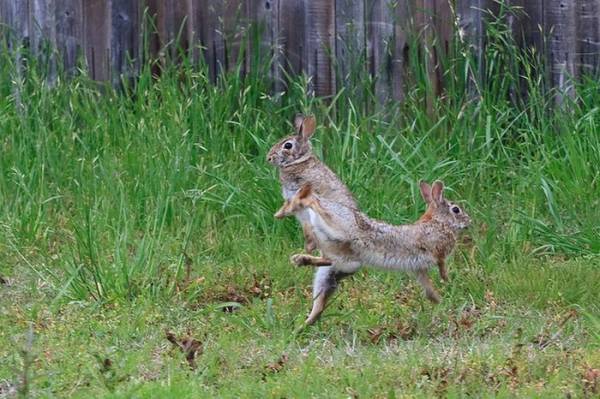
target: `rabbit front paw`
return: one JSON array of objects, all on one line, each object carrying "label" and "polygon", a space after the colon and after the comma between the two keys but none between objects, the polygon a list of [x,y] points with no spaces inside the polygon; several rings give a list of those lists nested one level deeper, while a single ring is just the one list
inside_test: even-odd
[{"label": "rabbit front paw", "polygon": [[317,267],[324,266],[331,266],[333,262],[325,257],[318,257],[310,255],[304,254],[295,254],[290,257],[291,262],[297,266],[313,266]]}]

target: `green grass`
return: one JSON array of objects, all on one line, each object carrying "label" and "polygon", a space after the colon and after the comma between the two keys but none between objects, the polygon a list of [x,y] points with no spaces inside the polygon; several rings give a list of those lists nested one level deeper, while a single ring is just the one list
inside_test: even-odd
[{"label": "green grass", "polygon": [[[412,66],[413,83],[404,104],[377,104],[369,81],[359,90],[349,90],[332,99],[315,99],[305,93],[306,80],[294,79],[283,96],[269,96],[269,84],[258,74],[243,78],[231,72],[212,85],[204,68],[167,69],[155,80],[146,66],[138,82],[119,93],[80,76],[47,84],[42,66],[30,60],[27,68],[17,72],[8,51],[0,59],[0,257],[0,274],[8,283],[0,285],[0,397],[11,389],[39,397],[456,397],[579,397],[593,394],[584,379],[590,368],[600,368],[600,222],[600,82],[587,78],[577,85],[577,96],[558,108],[538,77],[535,57],[513,47],[500,24],[493,29],[484,78],[474,87],[468,83],[474,62],[460,45],[445,63],[447,91],[427,109],[428,86],[421,62]],[[410,276],[365,269],[346,281],[318,325],[295,333],[310,308],[311,270],[293,268],[286,259],[303,246],[299,227],[294,220],[275,221],[272,215],[282,201],[275,171],[264,160],[270,145],[291,130],[290,120],[297,111],[314,112],[320,124],[315,140],[315,150],[346,182],[367,214],[395,223],[411,222],[425,209],[418,192],[418,179],[443,179],[450,198],[462,202],[475,222],[449,264],[451,281],[444,286],[432,271],[444,298],[441,306],[430,306]],[[195,371],[189,368],[182,353],[166,340],[165,330],[196,338],[203,343]],[[527,99],[515,99],[511,93],[527,91]]]}]

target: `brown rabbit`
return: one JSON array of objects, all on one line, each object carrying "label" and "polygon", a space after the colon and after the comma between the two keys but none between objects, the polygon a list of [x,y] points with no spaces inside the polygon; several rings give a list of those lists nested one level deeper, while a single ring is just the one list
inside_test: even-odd
[{"label": "brown rabbit", "polygon": [[[443,198],[443,182],[437,181],[431,186],[424,182],[420,183],[421,194],[429,206],[423,216],[415,224],[395,226],[371,219],[366,215],[355,208],[349,208],[330,199],[320,198],[312,189],[310,185],[304,187],[280,209],[276,216],[281,217],[308,209],[313,232],[325,257],[314,257],[310,255],[300,254],[292,256],[292,261],[298,265],[307,265],[320,266],[324,264],[330,265],[323,273],[325,278],[334,270],[338,273],[352,274],[364,264],[386,269],[411,271],[415,273],[419,282],[424,288],[427,298],[436,303],[440,302],[440,297],[427,274],[430,265],[437,264],[443,279],[447,279],[445,260],[454,248],[458,232],[469,226],[471,221],[468,215],[457,206]],[[330,295],[335,289],[325,280],[321,285],[326,288],[316,298],[306,323],[311,324],[320,316]],[[315,286],[319,280],[319,273],[323,268],[319,268],[315,280]]]},{"label": "brown rabbit", "polygon": [[[314,116],[296,115],[294,122],[296,133],[282,139],[271,148],[267,156],[267,161],[278,168],[283,196],[287,203],[298,191],[302,187],[310,184],[312,192],[320,198],[329,199],[338,203],[348,209],[357,209],[356,203],[351,193],[337,175],[313,154],[310,139],[316,130],[316,121]],[[329,267],[323,267],[316,270],[313,286],[314,308],[320,308],[320,299],[323,295],[328,296],[335,291],[339,280],[351,274]],[[295,213],[302,226],[305,239],[305,249],[307,253],[311,253],[318,247],[322,250],[321,245],[314,236],[310,224],[310,210],[300,209]],[[325,266],[329,264],[325,257],[312,257],[313,264]]]},{"label": "brown rabbit", "polygon": [[[321,198],[330,198],[352,209],[358,207],[351,193],[337,175],[313,154],[310,139],[316,130],[316,121],[314,116],[304,116],[299,114],[295,118],[296,133],[282,139],[271,148],[267,156],[268,162],[279,168],[283,197],[287,202],[303,185],[310,184],[314,193]],[[316,244],[308,222],[309,218],[307,212],[300,210],[295,214],[302,226],[305,239],[305,250],[310,253],[316,249]]]}]

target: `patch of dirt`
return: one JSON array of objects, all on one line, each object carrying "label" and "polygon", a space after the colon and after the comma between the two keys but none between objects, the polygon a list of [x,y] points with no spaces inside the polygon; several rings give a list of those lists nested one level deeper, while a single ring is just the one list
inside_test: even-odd
[{"label": "patch of dirt", "polygon": [[551,332],[551,326],[547,327],[544,332],[543,332],[532,339],[531,342],[538,345],[540,349],[544,349],[553,344],[558,342],[564,328],[567,323],[571,320],[577,318],[577,311],[573,309],[568,311],[566,315],[562,317],[561,321],[559,323],[554,332]]},{"label": "patch of dirt", "polygon": [[214,291],[198,299],[198,302],[191,307],[196,308],[208,303],[231,303],[231,305],[226,304],[220,307],[223,312],[230,313],[237,311],[241,307],[238,305],[245,305],[251,302],[251,298],[258,298],[262,300],[272,296],[272,286],[270,278],[266,276],[260,276],[254,275],[251,283],[246,286],[239,286],[234,284],[230,284],[220,289],[218,287],[216,292]]}]

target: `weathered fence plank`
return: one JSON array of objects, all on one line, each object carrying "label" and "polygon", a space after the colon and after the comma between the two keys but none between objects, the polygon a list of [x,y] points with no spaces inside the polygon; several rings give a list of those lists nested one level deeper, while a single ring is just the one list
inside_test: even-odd
[{"label": "weathered fence plank", "polygon": [[246,8],[243,0],[229,0],[225,2],[225,7],[223,21],[221,28],[223,39],[223,43],[225,54],[224,66],[227,71],[233,70],[239,65],[242,74],[245,73],[245,51],[242,43],[247,34],[248,28],[247,8]]},{"label": "weathered fence plank", "polygon": [[103,81],[111,79],[110,68],[110,47],[111,25],[111,2],[102,0],[87,0],[83,2],[84,29],[86,52],[86,57],[90,75],[94,79]]},{"label": "weathered fence plank", "polygon": [[172,26],[170,35],[174,41],[173,46],[175,53],[175,59],[178,59],[182,56],[193,55],[193,50],[194,32],[192,24],[193,24],[193,4],[192,0],[174,0],[172,10]]},{"label": "weathered fence plank", "polygon": [[424,55],[420,61],[425,63],[424,70],[429,79],[427,81],[429,86],[426,95],[427,108],[430,113],[433,111],[433,97],[438,95],[441,90],[441,86],[438,80],[438,75],[436,71],[438,62],[435,46],[435,24],[434,20],[435,12],[435,0],[417,0],[415,7],[415,17],[416,25]]},{"label": "weathered fence plank", "polygon": [[13,47],[14,38],[16,29],[16,21],[14,21],[15,10],[14,9],[14,5],[11,1],[5,0],[0,0],[0,25],[0,33],[2,33],[2,38],[7,41],[7,45],[11,48]]},{"label": "weathered fence plank", "polygon": [[524,44],[524,33],[526,28],[530,28],[526,23],[527,16],[524,11],[524,5],[528,0],[506,0],[505,9],[506,7],[506,17],[505,21],[508,29],[512,32],[516,44],[521,48]]},{"label": "weathered fence plank", "polygon": [[272,83],[274,92],[279,92],[282,88],[281,66],[283,65],[281,51],[281,41],[279,35],[280,30],[279,25],[280,0],[248,0],[246,15],[253,23],[252,29],[248,43],[247,58],[246,69],[251,70],[254,68],[260,68],[270,63],[269,72],[269,77]]},{"label": "weathered fence plank", "polygon": [[112,13],[111,40],[111,57],[112,75],[113,83],[118,84],[123,77],[130,77],[135,75],[138,69],[139,61],[139,50],[140,4],[138,0],[120,0],[112,2],[111,15]]},{"label": "weathered fence plank", "polygon": [[334,66],[332,61],[335,54],[335,0],[323,0],[321,1],[308,1],[306,4],[306,17],[307,37],[306,41],[307,55],[307,64],[306,69],[308,73],[312,78],[310,90],[314,90],[316,95],[321,96],[331,95],[335,93],[335,81]]},{"label": "weathered fence plank", "polygon": [[37,57],[39,62],[44,66],[45,72],[49,81],[53,81],[56,77],[57,69],[55,52],[56,44],[55,0],[34,0],[30,2],[30,33],[31,49]]},{"label": "weathered fence plank", "polygon": [[219,31],[219,23],[218,19],[223,13],[223,4],[220,2],[203,2],[196,4],[197,20],[201,30],[200,40],[203,45],[202,51],[206,62],[211,79],[215,80],[220,67],[224,61],[225,55],[223,45],[222,37]]},{"label": "weathered fence plank", "polygon": [[549,28],[549,61],[551,84],[559,90],[559,94],[556,99],[558,103],[562,103],[564,99],[563,95],[573,95],[573,89],[572,78],[576,77],[575,61],[576,57],[577,42],[576,37],[576,8],[573,0],[562,0],[545,5],[545,20],[546,24]]},{"label": "weathered fence plank", "polygon": [[409,68],[409,58],[410,51],[409,47],[412,39],[416,44],[416,39],[411,37],[411,30],[414,29],[413,16],[411,6],[408,2],[399,2],[393,6],[394,30],[394,39],[391,48],[391,99],[401,102],[404,98],[406,89],[409,87],[409,76],[408,72]]},{"label": "weathered fence plank", "polygon": [[475,63],[469,71],[469,79],[468,86],[471,93],[475,95],[482,80],[484,75],[483,64],[484,66],[483,56],[485,37],[484,15],[485,6],[488,0],[477,0],[473,1],[463,0],[457,0],[456,4],[456,8],[459,20],[459,26],[461,39],[470,47],[471,52],[475,59]]},{"label": "weathered fence plank", "polygon": [[396,49],[394,45],[395,26],[394,13],[394,2],[387,0],[366,0],[367,50],[367,62],[370,75],[374,77],[375,81],[375,93],[380,102],[383,102],[390,97],[394,77],[392,67]]},{"label": "weathered fence plank", "polygon": [[454,18],[451,5],[452,0],[435,0],[434,19],[436,42],[436,49],[438,53],[438,58],[447,55],[451,50],[454,34]]},{"label": "weathered fence plank", "polygon": [[283,46],[282,50],[285,61],[284,68],[287,74],[293,75],[297,75],[302,73],[306,66],[305,28],[306,24],[305,6],[306,0],[299,1],[284,1],[280,2],[279,24],[281,37]]},{"label": "weathered fence plank", "polygon": [[545,26],[544,19],[544,0],[523,0],[523,10],[525,14],[523,34],[524,38],[524,43],[528,46],[537,50],[541,55],[545,54],[544,43]]},{"label": "weathered fence plank", "polygon": [[435,52],[435,72],[437,84],[436,87],[436,95],[441,95],[444,85],[444,76],[445,72],[443,62],[453,50],[453,44],[455,33],[455,17],[452,9],[451,0],[436,0],[435,5],[434,18],[435,34],[434,32],[435,42],[434,50]]},{"label": "weathered fence plank", "polygon": [[29,7],[28,2],[21,2],[15,3],[5,0],[2,8],[3,10],[2,15],[4,19],[0,22],[4,22],[10,25],[2,31],[8,31],[8,45],[10,49],[14,50],[15,64],[15,69],[13,79],[20,83],[13,86],[12,91],[13,96],[19,110],[24,109],[21,99],[20,84],[23,78],[23,56],[22,47],[29,48]]},{"label": "weathered fence plank", "polygon": [[211,79],[215,80],[219,72],[231,70],[239,62],[244,63],[240,59],[242,38],[246,32],[245,13],[247,9],[241,0],[209,0],[194,4],[197,22],[200,26],[200,34],[205,62],[207,63]]},{"label": "weathered fence plank", "polygon": [[578,23],[577,30],[578,43],[577,50],[579,56],[576,62],[578,65],[580,73],[585,74],[593,74],[600,71],[600,0],[577,0],[577,19]]},{"label": "weathered fence plank", "polygon": [[151,68],[151,73],[155,76],[159,76],[161,69],[161,64],[165,62],[162,48],[165,44],[166,36],[164,7],[166,2],[159,0],[144,0],[142,4],[143,9],[142,20],[143,27],[142,32],[145,41],[142,46],[142,51],[147,52],[154,57],[159,59],[160,63],[154,62]]},{"label": "weathered fence plank", "polygon": [[3,29],[7,26],[11,26],[12,22],[12,18],[11,5],[7,0],[1,0],[0,3],[0,23],[6,25],[4,26],[0,25],[0,28],[3,35],[7,34],[6,33]]},{"label": "weathered fence plank", "polygon": [[56,45],[55,0],[34,0],[29,2],[30,6],[30,37],[32,50],[36,53],[46,52],[49,46],[51,47]]},{"label": "weathered fence plank", "polygon": [[10,2],[12,6],[11,8],[13,25],[13,32],[16,37],[18,42],[27,48],[30,48],[30,11],[29,2],[22,1],[24,2]]},{"label": "weathered fence plank", "polygon": [[203,4],[198,4],[196,7],[198,17],[198,21],[200,25],[203,48],[203,53],[206,64],[207,63],[211,79],[215,80],[224,59],[225,55],[223,39],[220,29],[219,15],[222,18],[224,10],[223,2],[219,0],[213,1],[209,0]]},{"label": "weathered fence plank", "polygon": [[364,2],[351,0],[337,0],[335,4],[335,58],[336,86],[350,89],[357,86],[358,80],[363,78],[365,74],[363,70],[365,66],[365,45]]},{"label": "weathered fence plank", "polygon": [[69,76],[73,73],[77,65],[77,60],[83,48],[83,9],[82,0],[56,0],[56,40],[57,48],[62,59],[62,66]]}]

